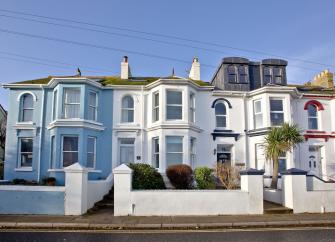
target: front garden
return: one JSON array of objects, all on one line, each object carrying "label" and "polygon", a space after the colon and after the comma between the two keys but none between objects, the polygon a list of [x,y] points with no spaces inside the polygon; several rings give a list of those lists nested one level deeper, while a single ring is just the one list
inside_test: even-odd
[{"label": "front garden", "polygon": [[[190,166],[183,164],[170,166],[166,169],[166,175],[170,183],[174,189],[190,190],[194,189],[199,190],[210,190],[219,189],[232,190],[240,188],[240,180],[239,169],[236,167],[219,164],[215,167],[212,168],[208,167],[198,167],[193,170]],[[133,190],[160,190],[167,189],[167,187],[162,176],[155,168],[143,163],[137,163],[127,165],[133,170],[132,185]]]}]

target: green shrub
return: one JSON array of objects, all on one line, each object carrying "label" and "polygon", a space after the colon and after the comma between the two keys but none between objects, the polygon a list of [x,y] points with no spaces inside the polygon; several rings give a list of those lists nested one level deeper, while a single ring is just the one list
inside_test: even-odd
[{"label": "green shrub", "polygon": [[197,188],[202,189],[215,189],[216,185],[215,182],[215,178],[213,174],[212,173],[212,169],[211,169],[207,167],[199,167],[195,169],[194,173],[194,177],[197,184]]},{"label": "green shrub", "polygon": [[177,165],[169,166],[166,171],[166,174],[170,181],[173,186],[177,189],[189,189],[193,188],[193,172],[190,166],[182,164],[181,165]]},{"label": "green shrub", "polygon": [[128,165],[133,171],[132,184],[133,189],[140,189],[144,190],[149,189],[166,189],[165,184],[161,175],[156,169],[147,164],[139,163],[133,163]]}]

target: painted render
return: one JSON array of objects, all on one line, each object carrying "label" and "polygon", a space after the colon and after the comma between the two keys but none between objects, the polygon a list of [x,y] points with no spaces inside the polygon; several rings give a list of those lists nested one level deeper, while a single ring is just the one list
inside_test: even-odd
[{"label": "painted render", "polygon": [[[167,165],[167,148],[166,141],[168,136],[182,136],[182,162],[193,167],[206,166],[212,167],[216,164],[219,150],[223,148],[230,153],[229,163],[246,168],[264,169],[267,176],[271,174],[271,163],[265,160],[261,146],[267,131],[271,126],[270,99],[283,100],[283,122],[297,123],[306,139],[306,143],[301,144],[291,153],[287,153],[284,162],[287,169],[295,167],[306,170],[312,170],[320,177],[326,180],[335,178],[335,160],[333,159],[335,151],[335,129],[334,96],[335,92],[328,91],[311,92],[304,87],[286,85],[286,62],[279,60],[263,60],[259,74],[251,77],[248,89],[238,88],[241,84],[220,85],[226,82],[227,74],[221,68],[225,68],[225,61],[220,66],[217,73],[222,71],[223,75],[214,75],[211,84],[199,83],[192,79],[174,76],[147,79],[131,77],[128,61],[122,61],[123,79],[118,77],[116,84],[107,84],[100,81],[106,77],[52,77],[44,83],[37,84],[26,82],[3,85],[10,90],[5,161],[5,179],[10,180],[17,178],[40,181],[44,177],[54,176],[60,185],[64,184],[65,175],[62,163],[62,138],[65,134],[78,136],[78,163],[85,167],[87,162],[87,137],[96,137],[95,167],[88,169],[88,180],[106,179],[113,169],[120,165],[120,140],[129,138],[134,139],[134,162],[144,162],[155,166],[153,138],[159,138],[159,164],[157,169],[164,174]],[[80,88],[80,107],[79,118],[65,120],[63,110],[64,88]],[[33,158],[32,167],[19,168],[18,163],[19,146],[18,141],[20,137],[33,137]],[[167,91],[180,91],[182,96],[182,115],[180,120],[167,120]],[[20,98],[26,93],[34,96],[34,110],[32,123],[19,122]],[[308,116],[304,106],[311,100],[320,102],[325,109],[317,111],[318,130],[308,130]],[[279,66],[282,70],[282,83],[264,83],[263,69],[271,64],[273,69]],[[122,122],[122,99],[129,95],[134,102],[132,122]],[[88,120],[88,103],[90,91],[97,93],[97,120]],[[219,129],[216,125],[215,107],[218,103],[223,104],[226,110],[226,127]],[[254,102],[260,100],[262,127],[255,127]],[[157,122],[153,118],[153,97],[154,93],[159,93],[159,109]],[[55,137],[54,167],[51,167],[51,136]],[[194,122],[191,117],[191,108],[190,97],[191,93],[194,98]],[[311,150],[317,150],[318,154],[317,162],[311,161]],[[240,60],[229,59],[229,66],[236,60],[237,66],[241,65]],[[191,139],[195,140],[195,149],[191,152]],[[57,90],[56,106],[54,104],[54,97]],[[201,64],[197,60],[195,69]],[[248,61],[248,65],[258,66]],[[246,75],[251,76],[251,68]],[[259,84],[260,88],[252,88]],[[142,83],[135,82],[144,79]]]}]

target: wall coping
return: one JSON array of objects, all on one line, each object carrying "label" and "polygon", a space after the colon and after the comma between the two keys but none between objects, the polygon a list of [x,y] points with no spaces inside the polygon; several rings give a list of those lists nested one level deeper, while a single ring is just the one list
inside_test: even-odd
[{"label": "wall coping", "polygon": [[132,174],[133,172],[133,170],[126,165],[125,164],[121,164],[121,165],[113,169],[113,174]]},{"label": "wall coping", "polygon": [[307,171],[301,170],[302,169],[292,168],[290,169],[289,169],[281,173],[281,175],[307,175]]},{"label": "wall coping", "polygon": [[17,185],[0,185],[0,192],[3,191],[23,191],[30,192],[28,191],[45,192],[63,192],[65,191],[65,187],[63,186],[35,186]]},{"label": "wall coping", "polygon": [[264,174],[264,170],[259,170],[252,168],[248,168],[248,169],[241,171],[240,170],[240,175],[262,175]]}]

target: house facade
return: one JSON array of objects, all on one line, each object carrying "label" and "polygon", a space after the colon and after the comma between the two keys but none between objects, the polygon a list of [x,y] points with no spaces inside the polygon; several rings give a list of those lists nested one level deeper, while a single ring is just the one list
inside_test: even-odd
[{"label": "house facade", "polygon": [[263,149],[264,138],[269,128],[280,125],[284,122],[299,124],[306,141],[291,153],[283,154],[280,159],[280,171],[294,167],[313,171],[316,175],[325,179],[335,178],[334,142],[335,134],[335,113],[331,111],[335,104],[332,74],[325,71],[307,85],[295,86],[287,84],[286,70],[287,62],[283,60],[267,59],[260,62],[252,62],[245,58],[229,57],[222,60],[210,83],[200,81],[200,64],[198,59],[194,57],[189,77],[185,78],[173,75],[166,77],[135,77],[131,75],[128,58],[122,60],[120,76],[99,77],[93,76],[49,77],[41,79],[3,85],[10,90],[5,161],[5,179],[11,180],[17,178],[40,181],[43,177],[56,177],[58,184],[64,184],[64,168],[77,162],[88,169],[89,180],[105,179],[111,172],[113,168],[123,163],[137,162],[148,163],[163,173],[168,166],[175,164],[187,164],[194,168],[200,166],[214,167],[219,162],[247,168],[265,169],[267,175],[271,174],[271,163],[265,160]]}]

